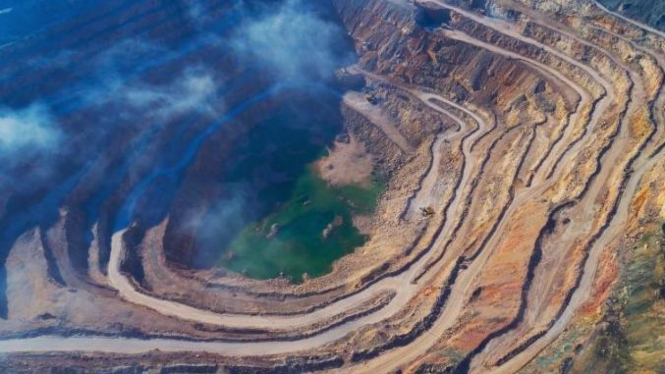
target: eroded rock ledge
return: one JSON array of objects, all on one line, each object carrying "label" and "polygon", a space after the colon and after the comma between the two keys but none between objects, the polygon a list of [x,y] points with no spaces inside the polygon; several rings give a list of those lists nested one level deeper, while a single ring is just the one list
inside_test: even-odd
[{"label": "eroded rock ledge", "polygon": [[[332,273],[297,284],[284,279],[256,281],[225,270],[196,270],[184,265],[194,247],[177,231],[179,208],[190,202],[183,191],[166,218],[157,222],[137,221],[124,232],[110,227],[112,206],[126,196],[134,181],[125,181],[109,196],[108,211],[95,226],[95,238],[88,242],[77,240],[86,224],[75,199],[96,185],[90,179],[72,192],[70,209],[62,209],[52,226],[25,230],[7,250],[7,318],[0,323],[2,365],[13,371],[37,372],[54,367],[74,367],[84,371],[135,372],[396,372],[550,372],[554,370],[593,370],[615,364],[619,357],[594,357],[608,332],[627,334],[626,344],[638,344],[630,335],[640,314],[634,310],[623,310],[631,319],[617,322],[615,299],[632,297],[621,290],[644,256],[656,253],[665,216],[663,143],[665,139],[665,36],[583,0],[551,1],[509,0],[477,1],[333,0],[334,7],[357,52],[357,61],[339,73],[364,79],[364,93],[348,92],[339,108],[346,133],[368,150],[388,184],[372,217],[368,243],[334,263]],[[224,154],[223,144],[244,136],[241,130],[222,130],[198,152],[183,188],[212,188],[195,177],[218,167]],[[257,112],[269,111],[289,96],[279,96],[251,107]],[[238,90],[238,103],[254,95],[262,83]],[[240,124],[257,121],[248,115],[236,118]],[[657,310],[663,301],[654,299],[649,310]],[[644,245],[642,252],[631,255],[629,249]]]}]

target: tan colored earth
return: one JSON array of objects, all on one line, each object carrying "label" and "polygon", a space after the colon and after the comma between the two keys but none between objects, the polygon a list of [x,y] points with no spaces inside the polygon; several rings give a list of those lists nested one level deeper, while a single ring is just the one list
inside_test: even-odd
[{"label": "tan colored earth", "polygon": [[[387,180],[374,214],[353,217],[353,223],[369,240],[334,263],[329,274],[292,283],[286,277],[259,281],[219,267],[195,268],[183,261],[195,253],[194,240],[178,231],[185,220],[180,209],[202,206],[218,191],[203,182],[225,156],[224,146],[246,136],[243,126],[230,126],[197,152],[165,217],[154,223],[149,215],[121,227],[111,227],[108,218],[93,223],[90,238],[76,241],[85,226],[85,210],[72,202],[92,188],[84,183],[76,186],[48,225],[31,225],[6,246],[6,312],[0,322],[0,367],[7,372],[168,372],[245,373],[255,372],[418,373],[655,373],[664,371],[665,263],[665,33],[644,20],[627,17],[628,7],[612,7],[592,0],[332,0],[335,16],[357,51],[353,62],[338,72],[338,80],[360,80],[365,86],[346,91],[339,99],[344,133],[314,165],[319,176],[332,186],[368,185],[376,172]],[[251,123],[290,97],[248,104],[249,110],[233,121]],[[131,178],[121,181],[108,206],[113,206],[141,183]],[[203,200],[190,199],[195,190]],[[152,210],[137,201],[137,209]]]},{"label": "tan colored earth", "polygon": [[317,161],[315,164],[316,169],[321,178],[334,186],[357,184],[363,186],[368,186],[374,166],[372,155],[365,149],[365,145],[357,140],[353,136],[349,136],[348,142],[336,141],[332,147],[328,149],[328,155]]}]

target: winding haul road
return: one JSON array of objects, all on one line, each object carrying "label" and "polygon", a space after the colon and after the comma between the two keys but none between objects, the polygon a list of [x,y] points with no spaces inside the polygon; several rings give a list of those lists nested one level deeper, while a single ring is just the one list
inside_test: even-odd
[{"label": "winding haul road", "polygon": [[[411,281],[427,261],[432,252],[414,264],[405,272],[397,276],[385,278],[363,291],[338,301],[309,314],[294,316],[260,316],[220,314],[171,301],[156,298],[139,292],[132,283],[120,270],[124,257],[124,245],[123,236],[126,230],[120,230],[113,235],[108,271],[109,284],[118,291],[119,296],[129,302],[152,309],[162,314],[186,320],[217,325],[226,327],[295,329],[324,321],[330,317],[360,306],[381,293],[390,290],[397,291],[396,295],[387,306],[372,314],[344,324],[329,331],[318,334],[311,338],[276,344],[272,342],[249,343],[229,342],[203,342],[162,339],[141,340],[120,338],[88,337],[65,338],[57,337],[41,337],[26,339],[0,340],[0,352],[16,352],[25,351],[28,346],[32,352],[50,351],[57,346],[56,351],[75,351],[79,350],[134,354],[155,350],[168,351],[204,351],[230,355],[240,355],[257,356],[292,352],[319,347],[339,339],[362,326],[380,322],[393,315],[406,306],[409,300],[418,292],[427,286],[427,282],[415,283]],[[488,128],[487,123],[479,117],[461,106],[438,95],[421,92],[411,87],[408,91],[422,100],[428,106],[448,116],[460,124],[459,131],[449,135],[440,135],[438,139],[451,141],[471,132],[480,136],[480,128]],[[446,103],[471,115],[479,123],[472,131],[467,123],[447,110],[432,102],[432,98]],[[469,154],[470,165],[474,164],[474,158]],[[433,157],[440,158],[442,153],[435,153]],[[437,173],[433,167],[429,173]],[[469,137],[467,144],[475,138]],[[432,192],[423,190],[423,194]]]},{"label": "winding haul road", "polygon": [[[495,229],[489,233],[478,255],[455,278],[442,310],[427,331],[405,346],[391,349],[377,357],[345,367],[341,371],[382,373],[408,364],[427,353],[459,321],[483,271],[510,226],[510,221],[524,204],[536,201],[569,172],[578,153],[598,140],[594,135],[614,107],[624,105],[615,136],[600,159],[597,172],[572,209],[579,213],[574,230],[566,230],[561,238],[562,246],[572,246],[576,240],[598,234],[598,240],[591,242],[580,279],[569,301],[544,334],[502,364],[495,365],[490,347],[506,349],[519,339],[507,331],[495,339],[489,339],[486,347],[468,358],[472,372],[514,373],[530,362],[562,333],[582,305],[589,299],[600,255],[620,235],[627,222],[630,203],[644,175],[661,160],[662,152],[649,157],[649,151],[658,151],[658,143],[639,138],[639,151],[629,158],[636,142],[630,137],[630,124],[646,100],[657,106],[663,103],[662,87],[654,97],[647,92],[642,75],[611,52],[594,45],[567,30],[560,32],[577,42],[595,48],[607,57],[616,71],[623,71],[631,86],[622,92],[605,73],[553,46],[523,35],[517,27],[506,21],[488,18],[459,8],[440,0],[426,0],[421,3],[445,8],[503,35],[541,50],[559,63],[576,69],[573,77],[544,62],[482,40],[458,30],[437,30],[446,37],[507,58],[517,60],[575,92],[580,98],[559,141],[544,158],[530,185],[516,189]],[[464,163],[458,187],[447,206],[442,228],[425,255],[398,275],[387,276],[363,290],[307,314],[288,316],[261,316],[234,314],[221,314],[150,296],[140,292],[121,270],[125,252],[122,230],[113,234],[108,272],[109,283],[123,300],[175,318],[232,328],[261,328],[288,332],[325,322],[331,318],[361,307],[382,293],[394,291],[395,295],[385,307],[304,339],[279,342],[209,342],[159,338],[149,340],[92,336],[68,337],[49,336],[21,339],[0,340],[0,352],[72,352],[76,351],[138,354],[158,349],[163,352],[204,351],[229,356],[259,356],[297,352],[324,346],[339,340],[362,327],[391,319],[408,306],[410,301],[443,276],[452,277],[458,260],[464,255],[466,243],[451,240],[465,223],[463,212],[469,208],[465,193],[475,194],[474,182],[482,175],[481,160],[490,156],[491,150],[473,149],[473,142],[495,130],[488,120],[468,108],[434,93],[396,83],[385,77],[354,68],[369,78],[391,84],[417,98],[428,107],[446,116],[459,125],[458,131],[438,134],[432,146],[432,165],[409,206],[412,215],[416,207],[441,204],[437,184],[444,153],[440,151],[445,143],[460,142]],[[602,217],[607,224],[599,229],[595,216],[597,200],[609,193],[616,205],[616,213]],[[537,314],[541,305],[529,303],[538,287],[547,288],[553,281],[543,275],[535,289],[529,289],[524,304],[528,313]],[[665,34],[613,12],[615,17],[660,38],[665,38]],[[663,55],[624,39],[636,49],[652,55],[662,69],[665,65]],[[663,113],[654,115],[653,134],[663,134]],[[624,182],[625,189],[614,194],[606,192],[606,183]],[[594,92],[574,81],[586,77]],[[526,157],[531,147],[524,146],[520,158]],[[401,149],[411,151],[403,141],[398,140]],[[521,172],[517,165],[515,177]],[[394,134],[390,139],[401,139]],[[596,3],[605,12],[611,12]]]}]

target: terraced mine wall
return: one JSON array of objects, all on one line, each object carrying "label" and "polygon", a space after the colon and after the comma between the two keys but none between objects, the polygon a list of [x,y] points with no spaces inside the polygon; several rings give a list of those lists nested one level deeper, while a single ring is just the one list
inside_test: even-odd
[{"label": "terraced mine wall", "polygon": [[[332,115],[339,117],[339,126],[368,148],[388,182],[372,221],[369,244],[338,260],[329,274],[295,284],[283,278],[257,282],[224,269],[197,269],[192,260],[200,250],[187,224],[189,208],[203,210],[223,195],[224,166],[234,157],[235,146],[286,102],[313,104],[291,87],[277,85],[260,66],[242,64],[203,41],[170,54],[174,62],[147,64],[134,73],[154,84],[166,73],[176,76],[191,61],[218,62],[220,71],[211,78],[220,102],[218,122],[201,113],[177,113],[157,129],[127,124],[127,132],[103,139],[137,156],[124,158],[107,155],[92,165],[110,173],[94,173],[74,167],[35,207],[28,203],[34,191],[8,198],[0,207],[9,212],[27,206],[15,222],[2,216],[0,224],[6,239],[20,239],[7,246],[11,284],[8,318],[1,323],[0,349],[8,367],[30,370],[74,365],[94,369],[224,372],[501,372],[569,370],[591,345],[586,342],[611,317],[603,306],[623,265],[621,254],[634,246],[642,226],[664,230],[662,206],[663,72],[657,33],[600,9],[590,1],[469,1],[333,0],[334,7],[355,48],[356,58],[339,74],[352,73],[355,93],[337,101]],[[130,5],[138,15],[123,12],[120,2],[83,23],[93,25],[109,17],[124,17],[135,22],[155,22],[155,31],[177,33],[169,26],[157,26],[185,9],[155,10],[146,5]],[[96,105],[90,111],[45,86],[59,111],[76,123],[101,116]],[[233,24],[232,10],[210,3],[213,14]],[[207,80],[205,70],[192,70],[181,79]],[[94,321],[75,309],[83,304],[96,312]],[[104,109],[120,111],[119,103],[105,103]],[[191,33],[207,24],[188,24]],[[109,253],[121,254],[119,261],[109,261]],[[174,37],[173,45],[192,45]],[[49,207],[49,216],[34,215]],[[21,266],[32,276],[21,277]]]},{"label": "terraced mine wall", "polygon": [[656,0],[643,0],[635,1],[613,0],[599,0],[599,2],[608,8],[614,11],[618,11],[622,14],[634,19],[641,20],[654,27],[661,30],[665,30],[665,6],[660,2]]}]

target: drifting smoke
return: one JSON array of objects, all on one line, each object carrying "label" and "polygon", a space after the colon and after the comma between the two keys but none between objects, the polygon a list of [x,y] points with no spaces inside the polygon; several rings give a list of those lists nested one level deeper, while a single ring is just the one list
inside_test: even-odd
[{"label": "drifting smoke", "polygon": [[12,162],[16,157],[33,155],[39,153],[52,151],[56,149],[62,137],[62,135],[55,125],[54,121],[44,106],[35,104],[25,109],[19,110],[0,109],[0,155],[3,159],[3,163]]},{"label": "drifting smoke", "polygon": [[63,134],[45,106],[37,103],[24,109],[16,110],[5,108],[0,108],[0,157],[2,161],[0,168],[0,193],[6,194],[9,190],[29,190],[32,184],[46,180],[50,177],[52,156],[57,153],[63,139]]},{"label": "drifting smoke", "polygon": [[202,26],[206,22],[210,20],[210,11],[208,6],[205,1],[199,0],[194,0],[186,4],[187,14],[190,20],[193,24],[197,28]]},{"label": "drifting smoke", "polygon": [[220,244],[229,243],[248,222],[257,217],[249,216],[249,212],[253,212],[254,208],[250,202],[251,200],[245,192],[249,186],[243,186],[226,184],[224,188],[227,196],[217,200],[205,213],[192,214],[185,222],[185,226],[195,232],[199,245],[207,250],[198,254],[190,260],[192,266],[199,268],[205,268],[216,262],[219,257]]},{"label": "drifting smoke", "polygon": [[[32,157],[29,170],[0,167],[0,185],[11,180],[12,192],[17,195],[54,190],[62,186],[69,188],[68,178],[81,171],[81,185],[96,177],[84,167],[97,173],[96,167],[109,169],[97,201],[102,202],[124,178],[134,179],[134,166],[143,160],[146,150],[162,151],[161,144],[152,141],[160,138],[159,131],[172,131],[177,134],[192,130],[189,124],[195,122],[202,127],[194,130],[207,135],[206,127],[227,114],[223,96],[236,94],[220,84],[228,79],[222,72],[241,70],[257,74],[256,81],[261,85],[274,82],[319,83],[329,81],[335,70],[353,60],[352,49],[343,29],[332,20],[332,9],[327,1],[285,0],[281,1],[233,0],[232,8],[236,15],[220,22],[209,10],[205,2],[188,1],[189,8],[173,17],[185,17],[195,29],[181,45],[165,38],[130,35],[102,52],[95,46],[84,45],[30,58],[24,64],[34,71],[53,68],[72,69],[71,65],[85,66],[75,79],[67,82],[67,89],[32,99],[44,103],[19,110],[0,110],[0,154],[5,165],[23,165],[26,155]],[[254,181],[240,180],[244,188],[221,186],[224,191],[218,201],[210,203],[211,209],[199,219],[193,219],[194,228],[204,245],[219,252],[219,236],[230,238],[257,217],[242,215],[248,211],[256,211],[258,191],[245,191],[257,185]],[[184,58],[204,48],[226,51],[234,56],[243,69],[215,65],[220,62],[202,54],[191,60]],[[188,144],[175,142],[165,150],[166,168],[184,159]],[[311,108],[322,109],[323,105],[295,106],[299,124],[313,124]],[[107,151],[110,140],[119,138],[119,133],[133,136],[126,148]],[[179,181],[173,177],[173,186],[158,203],[167,207]],[[27,211],[27,206],[17,206],[14,212],[2,212],[5,202],[0,197],[0,217]],[[56,209],[61,200],[53,199],[53,203],[40,209],[39,213]],[[168,75],[150,75],[159,66],[167,67]],[[338,103],[326,96],[325,107],[338,108]],[[231,81],[242,90],[247,90],[245,82]],[[315,137],[322,143],[322,135],[311,135],[304,143]],[[193,121],[186,121],[190,113],[195,115]],[[282,122],[279,126],[300,126]],[[46,177],[31,178],[32,174]],[[250,82],[256,78],[248,75]],[[273,183],[262,179],[262,183]]]},{"label": "drifting smoke", "polygon": [[179,114],[192,111],[213,114],[216,110],[212,102],[216,89],[216,85],[211,74],[203,69],[187,69],[183,75],[167,86],[159,87],[140,85],[126,87],[120,95],[115,96],[114,100],[123,102],[135,109],[154,109],[151,115],[162,119],[166,119]]},{"label": "drifting smoke", "polygon": [[[344,30],[335,20],[335,12],[329,1],[284,0],[280,1],[236,1],[234,7],[241,16],[241,22],[228,40],[216,40],[215,44],[221,47],[228,46],[240,64],[252,67],[273,82],[293,84],[289,87],[308,87],[300,93],[308,99],[290,97],[290,122],[271,123],[267,126],[284,126],[282,136],[287,137],[295,131],[306,131],[308,134],[297,147],[325,138],[323,124],[311,108],[316,107],[318,111],[331,112],[327,119],[335,118],[339,106],[338,99],[327,89],[313,93],[311,87],[330,87],[336,69],[348,65],[355,60],[352,45]],[[208,267],[219,259],[220,251],[226,249],[240,231],[249,224],[258,220],[275,206],[275,197],[264,197],[260,191],[272,183],[295,183],[296,175],[285,176],[283,170],[277,171],[270,168],[271,152],[267,152],[265,162],[252,161],[262,166],[248,166],[241,188],[224,184],[222,197],[212,204],[205,214],[193,213],[183,224],[194,229],[198,250],[191,262],[195,267]],[[312,162],[313,155],[301,156],[292,160],[294,166]],[[288,150],[287,141],[275,140],[266,145],[264,149],[284,147]],[[199,7],[193,7],[189,15],[201,14]],[[297,105],[297,100],[304,103],[308,105]]]},{"label": "drifting smoke", "polygon": [[105,72],[96,79],[100,81],[89,89],[83,91],[83,97],[99,106],[111,103],[119,104],[123,108],[135,110],[130,115],[134,117],[148,113],[152,120],[166,121],[174,116],[189,112],[196,112],[213,115],[218,113],[221,108],[215,95],[217,88],[212,70],[203,65],[185,66],[181,73],[168,82],[156,85],[133,81],[127,81],[124,77],[123,71],[129,66],[140,64],[157,57],[166,55],[172,52],[158,45],[139,39],[130,39],[121,42],[101,55],[96,60],[97,71]]},{"label": "drifting smoke", "polygon": [[300,0],[285,0],[276,10],[272,9],[255,16],[238,31],[231,44],[236,53],[249,61],[257,63],[282,80],[293,80],[312,79],[317,80],[328,79],[333,75],[334,70],[350,60],[351,55],[343,51],[345,33],[338,25],[326,19],[316,10],[316,2]]},{"label": "drifting smoke", "polygon": [[145,63],[146,59],[168,53],[168,49],[159,44],[154,41],[141,38],[131,37],[133,38],[124,39],[116,42],[102,53],[95,57],[93,62],[98,69],[102,69],[101,74],[105,77],[114,77],[122,74],[120,70],[143,63]]}]

